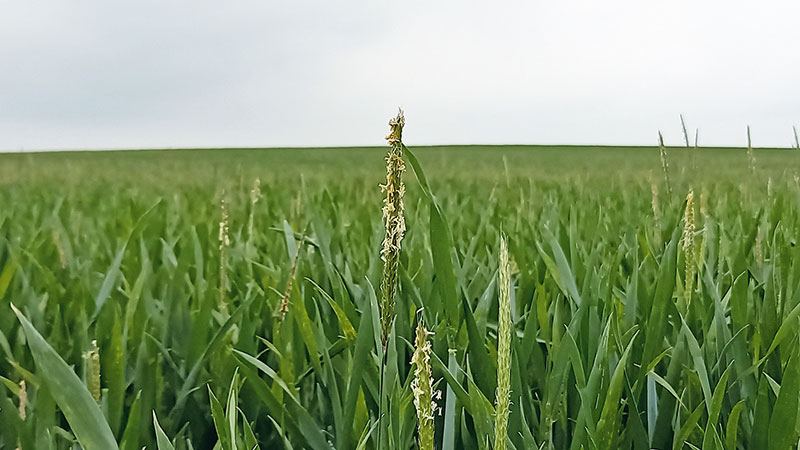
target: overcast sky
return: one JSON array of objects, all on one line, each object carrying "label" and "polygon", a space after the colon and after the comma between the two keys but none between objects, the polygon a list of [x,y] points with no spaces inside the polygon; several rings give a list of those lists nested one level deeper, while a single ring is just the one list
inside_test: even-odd
[{"label": "overcast sky", "polygon": [[0,150],[168,147],[382,145],[389,117],[402,105],[408,118],[404,140],[409,144],[654,144],[661,128],[669,145],[683,142],[678,114],[683,113],[691,134],[699,127],[701,145],[745,145],[746,125],[751,125],[755,146],[790,146],[793,125],[800,125],[800,1],[703,0],[635,1],[608,0],[512,1],[234,1],[17,1],[4,1],[0,15]]}]

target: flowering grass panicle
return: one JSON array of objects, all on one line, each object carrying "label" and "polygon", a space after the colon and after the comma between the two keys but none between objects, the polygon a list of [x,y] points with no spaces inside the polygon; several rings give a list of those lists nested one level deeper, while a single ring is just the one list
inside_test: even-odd
[{"label": "flowering grass panicle", "polygon": [[227,288],[227,249],[230,245],[229,230],[229,218],[225,200],[225,194],[223,190],[221,201],[220,199],[221,219],[219,225],[219,252],[220,260],[219,283],[219,306],[221,311],[227,311],[227,306],[225,302],[225,295]]},{"label": "flowering grass panicle", "polygon": [[434,391],[430,365],[431,345],[427,338],[430,333],[426,329],[420,317],[416,330],[415,346],[411,362],[414,366],[415,376],[411,384],[414,399],[414,403],[417,413],[419,437],[419,450],[434,450],[434,414],[437,408],[434,398],[438,393]]},{"label": "flowering grass panicle", "polygon": [[100,369],[100,355],[96,340],[91,340],[91,349],[84,354],[84,357],[86,361],[86,377],[87,387],[94,400],[99,404],[101,400]]},{"label": "flowering grass panicle", "polygon": [[27,415],[26,411],[28,400],[26,384],[25,380],[21,380],[19,384],[20,387],[18,396],[19,398],[19,415],[20,419],[24,421],[26,419]]},{"label": "flowering grass panicle", "polygon": [[773,187],[772,178],[770,175],[767,180],[767,199],[768,201],[772,199],[773,195]]},{"label": "flowering grass panicle", "polygon": [[259,178],[256,178],[254,182],[253,186],[250,192],[250,199],[251,205],[249,217],[248,222],[248,239],[252,239],[254,232],[254,222],[255,206],[259,200],[262,196],[261,187]]},{"label": "flowering grass panicle", "polygon": [[693,200],[694,196],[693,190],[690,190],[686,199],[686,206],[684,218],[683,243],[684,258],[685,264],[685,273],[684,288],[687,301],[687,305],[691,301],[691,297],[693,288],[696,268],[694,235],[695,231],[695,220]]},{"label": "flowering grass panicle", "polygon": [[669,167],[667,159],[666,148],[664,144],[663,137],[660,130],[658,134],[659,140],[659,146],[661,163],[667,189],[667,193],[671,196],[672,192],[669,175]]},{"label": "flowering grass panicle", "polygon": [[654,223],[654,227],[656,235],[660,238],[662,234],[661,221],[661,215],[659,201],[659,192],[658,185],[655,181],[651,175],[650,179],[651,193],[651,206],[653,213]]},{"label": "flowering grass panicle", "polygon": [[280,303],[279,313],[279,320],[282,322],[285,318],[289,308],[289,303],[296,276],[297,267],[301,250],[302,250],[306,237],[305,231],[301,237],[291,266],[285,290]]},{"label": "flowering grass panicle", "polygon": [[507,446],[507,434],[510,409],[510,392],[511,352],[511,309],[510,302],[511,286],[510,282],[511,272],[507,243],[505,239],[501,234],[499,261],[499,288],[498,339],[498,373],[497,377],[498,381],[495,406],[496,415],[495,422],[495,450],[505,450]]},{"label": "flowering grass panicle", "polygon": [[681,113],[680,116],[680,120],[681,124],[686,147],[689,148],[690,146],[688,132],[683,115]]},{"label": "flowering grass panicle", "polygon": [[53,229],[52,234],[52,238],[57,250],[59,256],[59,260],[61,268],[64,269],[67,267],[67,262],[66,255],[61,239],[59,232],[55,229]]},{"label": "flowering grass panicle", "polygon": [[763,239],[762,226],[760,223],[757,227],[756,240],[753,248],[753,252],[757,266],[760,267],[763,263],[764,259],[763,250]]},{"label": "flowering grass panicle", "polygon": [[750,126],[747,126],[747,152],[750,165],[750,169],[752,173],[756,173],[756,161],[754,153],[752,146]]},{"label": "flowering grass panicle", "polygon": [[381,185],[381,190],[386,194],[382,210],[385,226],[385,236],[381,253],[381,258],[384,264],[381,286],[381,301],[380,305],[383,348],[386,347],[394,318],[395,297],[400,249],[405,230],[404,206],[403,201],[405,186],[402,180],[402,174],[405,170],[403,155],[402,133],[405,121],[402,109],[395,118],[390,120],[390,133],[386,138],[390,147],[389,151],[385,159],[386,163],[387,177],[386,184]]}]

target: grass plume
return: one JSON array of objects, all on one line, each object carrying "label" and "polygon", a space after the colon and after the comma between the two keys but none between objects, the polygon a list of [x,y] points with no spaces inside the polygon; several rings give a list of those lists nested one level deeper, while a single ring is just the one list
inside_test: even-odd
[{"label": "grass plume", "polygon": [[390,147],[389,151],[385,159],[386,163],[387,179],[386,184],[381,185],[381,190],[386,194],[382,210],[385,227],[385,235],[381,252],[381,258],[384,264],[381,285],[381,299],[380,306],[383,348],[386,347],[394,318],[395,295],[397,287],[397,277],[400,249],[405,230],[404,206],[403,201],[405,186],[402,180],[402,174],[405,170],[403,155],[402,133],[405,122],[403,113],[401,109],[397,116],[389,121],[390,132],[386,139]]},{"label": "grass plume", "polygon": [[690,145],[688,133],[684,118],[682,114],[680,114],[680,120],[684,137],[685,142],[685,146],[689,149]]},{"label": "grass plume", "polygon": [[694,286],[694,279],[696,270],[694,232],[695,234],[695,218],[693,201],[694,197],[694,191],[690,190],[686,198],[686,205],[684,217],[683,246],[685,267],[684,273],[685,277],[684,282],[684,288],[687,306],[691,301],[692,293]]},{"label": "grass plume", "polygon": [[220,259],[219,276],[219,306],[221,311],[227,311],[227,306],[225,300],[225,296],[227,288],[227,249],[230,245],[229,230],[229,218],[223,191],[220,203],[221,217],[219,225],[219,255]]},{"label": "grass plume", "polygon": [[256,178],[254,182],[253,186],[250,192],[250,201],[251,205],[250,210],[248,221],[248,240],[251,242],[254,234],[254,223],[255,207],[257,203],[262,196],[261,190],[260,179]]},{"label": "grass plume", "polygon": [[511,360],[511,311],[510,300],[511,286],[510,282],[511,270],[507,244],[505,238],[501,234],[500,243],[499,266],[499,286],[498,339],[498,371],[497,378],[498,382],[496,394],[495,409],[495,437],[494,450],[507,450],[507,433],[510,410]]},{"label": "grass plume", "polygon": [[300,253],[304,245],[305,239],[305,231],[304,231],[298,244],[297,249],[292,264],[284,293],[281,300],[278,315],[281,322],[284,320],[289,308],[289,303],[296,276],[296,271],[299,259]]},{"label": "grass plume", "polygon": [[85,353],[84,357],[86,361],[86,377],[87,387],[92,396],[93,399],[99,404],[101,400],[100,369],[100,355],[96,340],[92,340],[90,350]]},{"label": "grass plume", "polygon": [[434,398],[437,394],[434,390],[430,364],[431,345],[427,338],[430,332],[426,330],[421,315],[416,329],[414,351],[411,362],[414,367],[414,378],[411,384],[417,416],[418,426],[418,442],[420,450],[434,450],[434,414],[437,408]]},{"label": "grass plume", "polygon": [[661,163],[667,189],[667,194],[671,197],[672,192],[669,175],[669,167],[668,163],[667,158],[666,148],[664,144],[663,136],[659,130],[658,136],[659,140],[659,147]]},{"label": "grass plume", "polygon": [[659,195],[658,184],[653,177],[651,172],[650,178],[651,196],[651,206],[653,214],[654,222],[654,229],[659,241],[661,240],[662,233],[662,229],[661,222],[662,221],[660,208],[659,201]]},{"label": "grass plume", "polygon": [[18,387],[20,387],[18,396],[19,398],[19,408],[18,410],[20,419],[24,421],[27,415],[26,413],[26,409],[28,401],[27,391],[26,384],[25,380],[21,380]]}]

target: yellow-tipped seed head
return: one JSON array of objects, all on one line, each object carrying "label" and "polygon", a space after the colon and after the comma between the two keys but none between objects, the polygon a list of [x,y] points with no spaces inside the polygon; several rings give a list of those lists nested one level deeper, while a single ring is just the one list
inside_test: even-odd
[{"label": "yellow-tipped seed head", "polygon": [[671,195],[672,191],[669,176],[669,167],[667,158],[666,147],[665,147],[662,134],[659,131],[659,146],[662,169],[664,176],[668,195]]},{"label": "yellow-tipped seed head", "polygon": [[402,180],[402,174],[405,170],[403,155],[402,133],[405,121],[402,109],[395,118],[390,120],[390,133],[386,138],[390,147],[386,157],[387,183],[380,186],[385,195],[382,211],[385,225],[385,235],[381,252],[381,258],[384,263],[383,274],[381,284],[381,300],[380,307],[381,313],[382,343],[385,348],[387,344],[389,335],[394,318],[394,309],[398,267],[401,244],[405,232],[404,207],[403,199],[405,191],[405,186]]},{"label": "yellow-tipped seed head", "polygon": [[507,433],[510,408],[510,398],[511,390],[510,386],[511,360],[511,307],[510,303],[511,289],[511,272],[508,249],[505,238],[501,234],[499,261],[499,285],[498,339],[498,372],[497,376],[498,382],[495,405],[495,450],[505,450],[507,446]]},{"label": "yellow-tipped seed head", "polygon": [[219,249],[220,261],[219,284],[219,307],[222,312],[227,312],[227,305],[225,302],[225,296],[227,288],[227,264],[226,249],[230,246],[229,231],[229,219],[225,199],[225,193],[223,190],[220,203],[221,215],[221,219],[219,225]]},{"label": "yellow-tipped seed head", "polygon": [[693,198],[694,197],[693,190],[690,190],[686,199],[686,205],[684,221],[683,242],[683,247],[685,262],[685,294],[687,298],[687,304],[691,301],[691,297],[694,286],[694,281],[696,266],[695,241],[694,243],[695,224]]},{"label": "yellow-tipped seed head", "polygon": [[439,393],[434,391],[430,363],[431,345],[427,338],[430,333],[425,328],[421,317],[416,329],[415,348],[411,362],[414,366],[415,377],[412,381],[411,386],[414,398],[414,404],[417,412],[420,450],[434,450],[434,416],[438,408],[434,398],[439,396]]},{"label": "yellow-tipped seed head", "polygon": [[21,380],[19,384],[20,388],[18,396],[19,398],[19,416],[22,421],[26,420],[26,410],[28,399],[26,385],[25,380]]},{"label": "yellow-tipped seed head", "polygon": [[91,349],[84,355],[88,363],[87,386],[94,400],[99,404],[101,399],[100,372],[100,355],[96,340],[91,340]]}]

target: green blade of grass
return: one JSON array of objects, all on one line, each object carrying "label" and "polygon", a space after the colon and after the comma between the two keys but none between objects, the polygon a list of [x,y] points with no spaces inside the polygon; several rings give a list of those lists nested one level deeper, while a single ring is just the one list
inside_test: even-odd
[{"label": "green blade of grass", "polygon": [[87,450],[114,450],[118,448],[112,432],[102,412],[82,382],[66,363],[47,342],[22,313],[12,304],[11,306],[21,324],[37,367],[37,371],[47,385],[51,394],[67,420],[79,443]]}]

